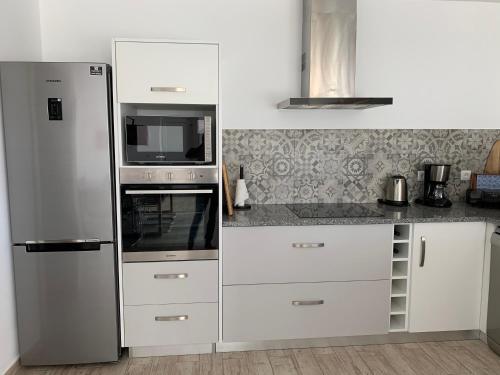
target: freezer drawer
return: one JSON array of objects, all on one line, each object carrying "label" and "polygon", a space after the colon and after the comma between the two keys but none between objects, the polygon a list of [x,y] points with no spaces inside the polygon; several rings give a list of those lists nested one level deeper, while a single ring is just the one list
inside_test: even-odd
[{"label": "freezer drawer", "polygon": [[21,365],[41,365],[64,364],[116,361],[119,356],[119,330],[117,301],[115,244],[105,244],[100,246],[100,250],[75,251],[71,247],[67,250],[27,252],[25,247],[13,246],[19,344]]}]

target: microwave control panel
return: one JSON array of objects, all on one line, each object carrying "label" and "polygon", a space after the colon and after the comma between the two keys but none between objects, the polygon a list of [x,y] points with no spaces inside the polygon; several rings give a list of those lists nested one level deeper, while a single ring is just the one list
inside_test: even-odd
[{"label": "microwave control panel", "polygon": [[218,183],[218,168],[158,168],[134,168],[122,167],[120,170],[120,183],[123,184],[179,184],[214,184]]}]

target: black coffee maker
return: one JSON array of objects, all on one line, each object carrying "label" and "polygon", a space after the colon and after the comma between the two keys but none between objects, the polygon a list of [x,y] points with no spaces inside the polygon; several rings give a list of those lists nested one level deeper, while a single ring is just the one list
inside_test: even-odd
[{"label": "black coffee maker", "polygon": [[422,204],[433,207],[451,207],[452,203],[448,198],[446,191],[447,182],[449,179],[451,164],[424,164],[424,197],[416,200],[416,202]]}]

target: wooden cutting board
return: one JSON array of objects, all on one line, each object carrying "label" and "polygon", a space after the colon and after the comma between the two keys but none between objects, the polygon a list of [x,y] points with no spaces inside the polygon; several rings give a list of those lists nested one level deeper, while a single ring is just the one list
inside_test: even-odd
[{"label": "wooden cutting board", "polygon": [[498,139],[494,144],[491,149],[488,157],[485,164],[484,173],[489,174],[500,174],[500,142]]}]

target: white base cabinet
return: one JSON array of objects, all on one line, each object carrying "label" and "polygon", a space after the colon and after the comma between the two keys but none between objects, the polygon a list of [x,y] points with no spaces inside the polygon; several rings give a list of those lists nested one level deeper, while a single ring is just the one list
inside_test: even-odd
[{"label": "white base cabinet", "polygon": [[125,346],[131,347],[152,346],[181,345],[185,345],[209,343],[215,343],[218,339],[218,303],[192,303],[190,304],[155,305],[133,306],[125,306],[124,311],[125,337]]},{"label": "white base cabinet", "polygon": [[479,329],[482,279],[486,223],[423,223],[414,225],[414,237],[411,279],[409,325],[409,332],[451,331],[456,330],[472,330]]},{"label": "white base cabinet", "polygon": [[170,304],[179,303],[206,302],[218,302],[218,260],[213,260],[203,261],[163,262],[133,263],[123,263],[123,281],[124,305]]},{"label": "white base cabinet", "polygon": [[224,297],[223,312],[223,339],[227,342],[237,342],[271,340],[314,338],[344,336],[386,334],[389,329],[389,306],[390,280],[374,281],[342,282],[320,283],[228,286],[223,288]]},{"label": "white base cabinet", "polygon": [[223,228],[223,342],[239,342],[384,334],[389,331],[392,245],[393,225],[327,225],[323,226],[279,227]]},{"label": "white base cabinet", "polygon": [[157,262],[131,263],[123,263],[124,309],[123,313],[124,329],[124,345],[130,347],[153,347],[157,346],[211,344],[218,341],[218,261],[214,260],[204,261]]},{"label": "white base cabinet", "polygon": [[392,225],[326,225],[320,226],[224,228],[223,235],[224,256],[223,261],[223,285],[315,282],[389,279],[391,274],[392,240]]}]

